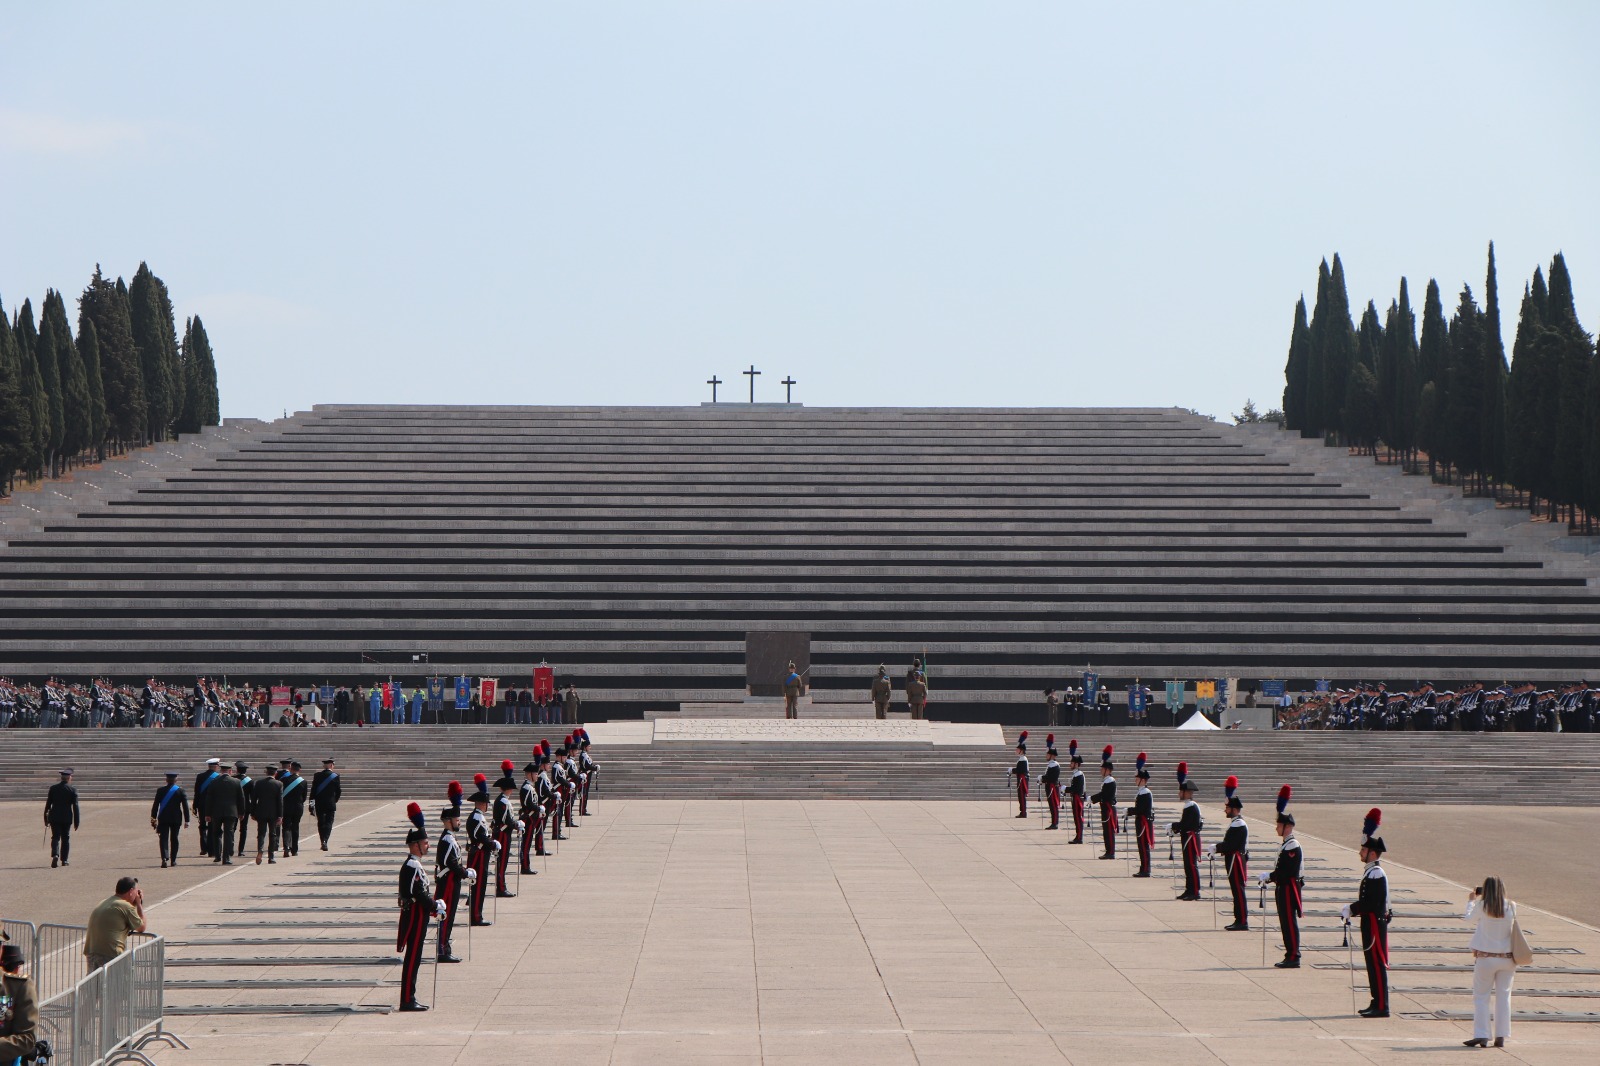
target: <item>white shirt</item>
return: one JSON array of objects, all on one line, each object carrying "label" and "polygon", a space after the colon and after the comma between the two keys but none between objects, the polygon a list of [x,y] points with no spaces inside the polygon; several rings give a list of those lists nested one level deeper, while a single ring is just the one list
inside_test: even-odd
[{"label": "white shirt", "polygon": [[1467,903],[1463,919],[1472,922],[1476,913],[1476,926],[1469,947],[1474,950],[1500,954],[1510,953],[1511,949],[1511,929],[1515,916],[1515,904],[1507,900],[1504,917],[1495,918],[1480,909],[1481,898],[1474,898]]}]

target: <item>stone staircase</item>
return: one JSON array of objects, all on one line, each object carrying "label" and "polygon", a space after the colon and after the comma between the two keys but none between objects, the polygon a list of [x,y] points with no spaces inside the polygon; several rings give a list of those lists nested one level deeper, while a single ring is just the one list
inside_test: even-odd
[{"label": "stone staircase", "polygon": [[[1220,803],[1224,776],[1238,774],[1249,810],[1269,807],[1281,783],[1293,784],[1297,803],[1441,803],[1543,806],[1600,806],[1600,735],[1256,732],[1185,733],[1171,730],[1099,728],[1056,732],[1063,758],[1069,737],[1077,737],[1091,781],[1098,779],[1099,751],[1112,742],[1122,791],[1131,797],[1135,754],[1148,751],[1155,792],[1163,803],[1175,799],[1174,765],[1186,759],[1204,804]],[[496,777],[501,758],[522,766],[538,738],[562,739],[537,727],[386,727],[307,730],[9,731],[0,750],[0,780],[11,797],[41,796],[63,764],[72,766],[84,801],[149,800],[168,769],[190,784],[208,757],[245,760],[256,772],[284,757],[298,758],[310,772],[329,754],[338,760],[346,795],[361,798],[443,800],[449,779],[469,782],[476,771]],[[924,745],[868,744],[600,744],[593,753],[603,769],[599,798],[769,799],[784,798],[1003,799],[1013,755],[1007,747],[931,748]],[[1045,731],[1034,729],[1029,744],[1035,777],[1043,769]],[[1006,728],[1006,744],[1014,744],[1017,730]]]}]

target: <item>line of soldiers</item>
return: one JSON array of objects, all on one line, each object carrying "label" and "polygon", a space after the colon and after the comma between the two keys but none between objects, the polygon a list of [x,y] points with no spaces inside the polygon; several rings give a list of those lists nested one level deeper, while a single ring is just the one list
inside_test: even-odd
[{"label": "line of soldiers", "polygon": [[105,679],[92,679],[87,685],[71,684],[51,676],[42,686],[22,685],[0,677],[0,728],[175,728],[201,724],[217,727],[258,727],[266,724],[265,692],[219,686],[214,680],[199,678],[191,690],[171,686],[150,677],[140,691],[129,685],[118,686]]},{"label": "line of soldiers", "polygon": [[[918,721],[925,718],[929,692],[928,682],[920,659],[913,659],[902,684],[911,718]],[[874,707],[876,719],[886,719],[893,696],[893,687],[886,666],[880,664],[869,686],[869,693]]]},{"label": "line of soldiers", "polygon": [[[451,781],[445,790],[448,803],[439,813],[440,830],[431,878],[421,863],[430,848],[425,816],[418,802],[408,803],[407,816],[412,826],[405,837],[408,854],[399,871],[397,950],[404,953],[399,1010],[424,1012],[429,1007],[417,1000],[416,983],[426,946],[429,922],[438,919],[435,964],[460,963],[453,947],[454,925],[463,890],[467,891],[469,927],[491,926],[484,912],[492,861],[496,898],[511,898],[517,894],[508,887],[507,869],[516,833],[522,834],[518,868],[521,875],[537,875],[531,859],[545,855],[546,824],[557,842],[587,814],[590,797],[600,769],[590,753],[590,736],[580,726],[553,750],[548,739],[535,747],[520,784],[514,779],[514,763],[508,759],[501,762],[501,777],[492,784],[498,795],[491,797],[488,775],[479,772],[474,778],[474,791],[467,797],[459,781]],[[464,831],[466,850],[456,838]],[[463,820],[463,802],[472,806]]]},{"label": "line of soldiers", "polygon": [[[1347,928],[1352,918],[1358,918],[1371,998],[1369,1006],[1358,1013],[1366,1017],[1388,1017],[1388,926],[1391,916],[1388,881],[1380,861],[1387,848],[1378,833],[1382,812],[1374,807],[1364,820],[1359,855],[1365,865],[1355,902],[1345,905],[1341,912]],[[1301,967],[1299,919],[1303,916],[1304,852],[1294,834],[1295,818],[1287,809],[1293,790],[1287,783],[1277,793],[1275,829],[1280,845],[1273,869],[1258,874],[1259,885],[1272,884],[1285,957],[1274,965],[1282,970]],[[1249,931],[1248,894],[1249,828],[1243,816],[1238,777],[1229,775],[1223,785],[1226,825],[1222,839],[1211,846],[1211,855],[1223,858],[1234,918],[1225,931]],[[1180,841],[1184,882],[1178,901],[1201,901],[1200,866],[1204,821],[1194,797],[1197,787],[1182,761],[1176,769],[1180,807],[1178,820],[1169,824],[1168,835]],[[1146,753],[1140,752],[1135,759],[1137,788],[1133,806],[1122,812],[1133,824],[1139,862],[1133,878],[1150,878],[1155,815]],[[1099,807],[1104,850],[1099,859],[1114,859],[1119,824],[1112,744],[1102,749],[1100,789],[1087,799]],[[1054,733],[1046,737],[1048,762],[1038,781],[1045,791],[1050,817],[1048,831],[1059,828],[1062,787]],[[1069,789],[1076,832],[1069,844],[1083,843],[1085,781],[1076,739],[1069,742]],[[1028,731],[1021,732],[1016,748],[1017,757],[1006,777],[1015,790],[1019,818],[1027,819],[1029,790]]]},{"label": "line of soldiers", "polygon": [[342,794],[342,778],[332,757],[322,760],[323,769],[315,773],[309,783],[301,774],[301,762],[287,757],[260,778],[251,778],[246,762],[235,761],[230,774],[216,757],[206,760],[205,768],[195,777],[193,801],[178,781],[178,772],[167,772],[165,784],[155,790],[149,815],[151,826],[158,836],[162,869],[178,864],[181,830],[196,825],[199,853],[222,865],[233,865],[234,857],[248,855],[250,822],[255,822],[255,863],[276,863],[279,851],[286,859],[299,855],[301,823],[307,812],[316,820],[321,850],[328,851]]},{"label": "line of soldiers", "polygon": [[1365,684],[1349,689],[1336,689],[1288,708],[1280,715],[1281,728],[1300,729],[1402,731],[1523,732],[1600,732],[1600,689],[1581,679],[1541,690],[1531,682],[1505,683],[1492,688],[1478,681],[1463,684],[1458,690],[1440,691],[1426,681],[1407,691],[1390,691],[1384,684]]}]

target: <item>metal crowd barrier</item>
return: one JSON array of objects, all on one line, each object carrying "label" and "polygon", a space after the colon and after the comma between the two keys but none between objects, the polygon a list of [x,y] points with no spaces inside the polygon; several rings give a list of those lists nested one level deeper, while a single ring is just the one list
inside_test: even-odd
[{"label": "metal crowd barrier", "polygon": [[188,1048],[180,1038],[164,1029],[165,940],[160,936],[132,935],[128,949],[98,970],[88,972],[83,950],[87,928],[4,920],[5,931],[12,941],[29,949],[30,969],[39,1006],[39,1036],[53,1046],[52,1066],[103,1066],[128,1061],[154,1066],[141,1049],[153,1043]]}]

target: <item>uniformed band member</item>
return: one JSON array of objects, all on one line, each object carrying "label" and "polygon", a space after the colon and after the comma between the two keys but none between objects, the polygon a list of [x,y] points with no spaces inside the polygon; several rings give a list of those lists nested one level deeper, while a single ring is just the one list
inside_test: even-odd
[{"label": "uniformed band member", "polygon": [[591,742],[586,730],[581,728],[577,732],[579,744],[578,765],[581,781],[580,808],[579,812],[581,816],[589,816],[587,808],[590,792],[600,768],[589,752]]},{"label": "uniformed band member", "polygon": [[520,863],[519,868],[522,875],[533,875],[538,872],[531,865],[532,847],[537,841],[539,854],[543,854],[542,838],[543,814],[540,804],[537,781],[539,772],[538,749],[535,749],[535,760],[524,765],[524,780],[519,789],[519,800],[518,819],[521,823]]},{"label": "uniformed band member", "polygon": [[876,675],[871,683],[870,691],[876,719],[885,719],[892,696],[892,685],[887,674],[886,667],[880,663]]},{"label": "uniformed band member", "polygon": [[1278,790],[1276,832],[1282,842],[1274,870],[1260,874],[1260,881],[1273,883],[1276,908],[1283,940],[1285,954],[1282,960],[1274,964],[1276,968],[1299,968],[1301,952],[1298,921],[1302,913],[1303,877],[1303,852],[1294,835],[1295,819],[1286,809],[1292,793],[1291,785],[1285,784]]},{"label": "uniformed band member", "polygon": [[1047,755],[1048,759],[1045,770],[1040,779],[1040,783],[1044,791],[1050,814],[1050,822],[1046,829],[1054,830],[1058,829],[1061,804],[1061,794],[1060,781],[1061,771],[1057,758],[1057,751],[1054,745],[1054,734],[1047,734]]},{"label": "uniformed band member", "polygon": [[1068,789],[1075,830],[1075,835],[1069,844],[1083,844],[1085,812],[1085,805],[1087,796],[1085,775],[1082,769],[1082,758],[1078,753],[1076,740],[1072,738],[1069,742],[1069,761],[1071,772]]},{"label": "uniformed band member", "polygon": [[336,819],[337,806],[342,795],[342,780],[334,767],[335,759],[325,757],[322,761],[323,769],[315,774],[311,783],[308,807],[316,819],[322,852],[327,851]]},{"label": "uniformed band member", "polygon": [[1359,914],[1362,943],[1372,1003],[1358,1014],[1372,1018],[1389,1017],[1388,972],[1388,923],[1392,917],[1386,873],[1381,866],[1381,859],[1386,850],[1383,840],[1375,834],[1381,822],[1381,809],[1372,808],[1363,823],[1363,840],[1359,854],[1366,866],[1360,883],[1357,901],[1341,908],[1345,921]]},{"label": "uniformed band member", "polygon": [[473,873],[470,882],[469,920],[473,926],[487,926],[492,924],[483,917],[488,867],[491,854],[498,849],[498,843],[494,840],[486,814],[490,802],[486,774],[475,774],[475,792],[469,797],[473,807],[466,820],[466,830],[468,842],[468,864]]},{"label": "uniformed band member", "polygon": [[1184,877],[1184,890],[1176,899],[1187,901],[1200,900],[1199,861],[1201,850],[1200,834],[1203,827],[1203,821],[1198,805],[1193,798],[1196,788],[1195,783],[1187,777],[1187,762],[1180,762],[1177,768],[1178,788],[1182,805],[1179,821],[1170,824],[1169,832],[1179,834],[1183,859]]},{"label": "uniformed band member", "polygon": [[1153,795],[1149,787],[1150,775],[1146,765],[1147,754],[1141,751],[1136,757],[1136,777],[1137,787],[1134,805],[1127,810],[1126,814],[1133,822],[1140,866],[1132,876],[1146,878],[1151,877],[1151,854],[1153,847]]},{"label": "uniformed band member", "polygon": [[166,784],[157,788],[153,800],[150,817],[152,827],[158,834],[162,869],[177,863],[180,829],[187,827],[190,821],[190,812],[187,796],[177,781],[178,773],[169,771],[166,775]]},{"label": "uniformed band member", "polygon": [[414,802],[407,805],[408,816],[415,827],[408,832],[406,839],[408,855],[399,872],[398,888],[399,918],[396,950],[404,952],[399,1010],[408,1012],[425,1011],[429,1007],[416,999],[416,986],[430,919],[444,909],[432,894],[419,858],[427,852],[428,839],[420,806]]},{"label": "uniformed band member", "polygon": [[513,793],[516,789],[516,783],[511,774],[513,763],[508,759],[502,762],[503,776],[494,783],[500,793],[493,802],[492,815],[492,829],[495,857],[495,880],[497,897],[512,897],[516,894],[509,890],[506,883],[506,869],[511,852],[512,834],[516,819],[513,810]]},{"label": "uniformed band member", "polygon": [[1118,827],[1116,804],[1116,782],[1113,775],[1114,767],[1112,760],[1113,746],[1108,744],[1103,749],[1101,766],[1102,780],[1101,789],[1089,798],[1091,802],[1099,805],[1102,824],[1102,833],[1105,850],[1099,858],[1108,860],[1115,858],[1115,844]]},{"label": "uniformed band member", "polygon": [[281,845],[281,835],[283,820],[283,801],[282,784],[277,770],[269,767],[268,774],[254,783],[252,815],[256,824],[255,853],[255,864],[261,864],[264,853],[269,864],[277,862],[275,856]]},{"label": "uniformed band member", "polygon": [[300,775],[301,765],[298,761],[288,760],[288,772],[281,777],[283,788],[283,811],[282,844],[284,857],[297,856],[299,851],[300,825],[308,795],[308,785]]},{"label": "uniformed band member", "polygon": [[440,811],[441,833],[436,852],[434,873],[437,896],[441,905],[436,959],[441,963],[458,963],[462,960],[453,953],[452,936],[463,883],[471,885],[476,881],[476,873],[465,862],[455,837],[460,825],[459,782],[452,782],[451,803]]},{"label": "uniformed band member", "polygon": [[221,776],[219,758],[206,759],[206,768],[196,776],[193,810],[194,819],[199,831],[199,849],[201,854],[209,857],[213,854],[212,833],[207,814],[207,793],[215,780]]},{"label": "uniformed band member", "polygon": [[1247,869],[1248,828],[1242,816],[1242,800],[1237,794],[1238,778],[1231,775],[1226,779],[1224,811],[1229,821],[1223,840],[1213,847],[1214,853],[1225,857],[1228,881],[1233,901],[1234,921],[1223,928],[1229,931],[1248,931],[1247,898],[1245,888]]},{"label": "uniformed band member", "polygon": [[70,853],[70,833],[80,825],[80,811],[78,794],[72,784],[73,769],[64,769],[59,772],[60,780],[49,788],[44,809],[44,823],[50,828],[52,868],[67,866]]},{"label": "uniformed band member", "polygon": [[1008,773],[1008,778],[1014,778],[1019,811],[1016,817],[1025,819],[1027,815],[1027,801],[1029,789],[1029,765],[1026,753],[1026,743],[1028,732],[1024,729],[1020,734],[1016,749],[1018,757],[1013,767]]},{"label": "uniformed band member", "polygon": [[788,665],[788,670],[783,683],[783,689],[785,700],[785,719],[798,719],[798,702],[802,689],[802,682],[795,663],[791,661]]}]

